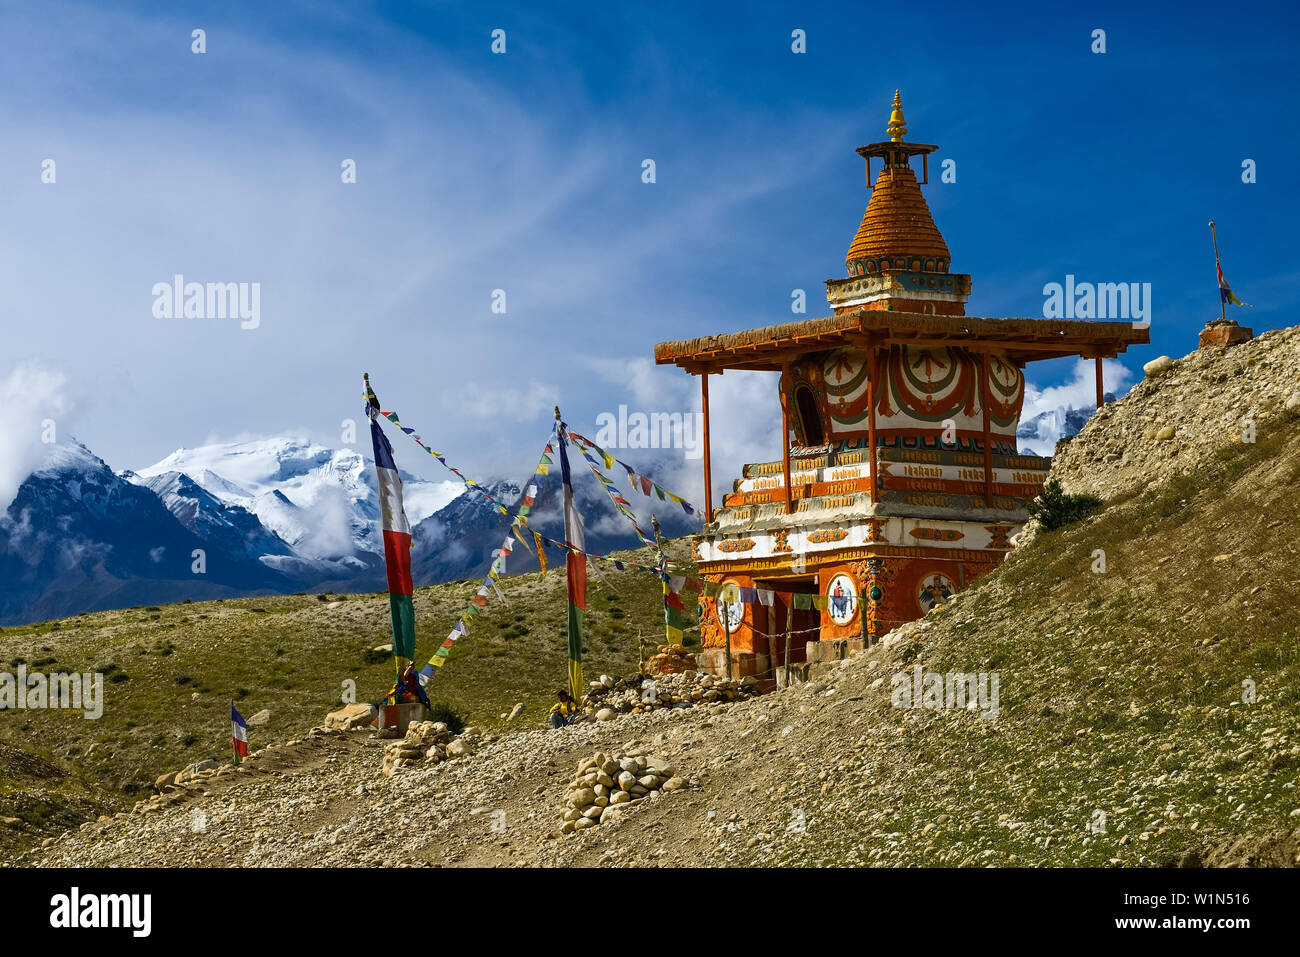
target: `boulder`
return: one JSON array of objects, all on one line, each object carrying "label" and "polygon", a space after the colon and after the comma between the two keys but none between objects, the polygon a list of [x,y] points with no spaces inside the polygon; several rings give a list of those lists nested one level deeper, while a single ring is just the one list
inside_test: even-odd
[{"label": "boulder", "polygon": [[608,721],[615,717],[615,712],[609,708],[603,708],[598,710],[595,716],[597,721]]},{"label": "boulder", "polygon": [[1163,355],[1144,364],[1143,369],[1146,376],[1151,377],[1157,376],[1166,372],[1172,368],[1173,364],[1173,360],[1167,355]]},{"label": "boulder", "polygon": [[354,728],[366,726],[372,723],[378,715],[377,709],[373,705],[366,703],[357,703],[348,705],[327,715],[325,721],[325,726],[332,729],[348,731]]},{"label": "boulder", "polygon": [[522,702],[518,702],[512,709],[508,716],[507,720],[513,720],[523,714],[526,705]]},{"label": "boulder", "polygon": [[579,808],[584,808],[594,803],[596,796],[593,790],[589,788],[581,788],[571,793],[568,802],[570,807]]}]

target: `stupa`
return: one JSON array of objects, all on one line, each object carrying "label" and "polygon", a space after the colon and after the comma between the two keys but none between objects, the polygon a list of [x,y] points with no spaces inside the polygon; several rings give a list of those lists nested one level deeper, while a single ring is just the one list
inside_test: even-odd
[{"label": "stupa", "polygon": [[[896,91],[885,140],[856,150],[866,161],[870,201],[846,255],[846,277],[825,282],[830,316],[656,345],[655,360],[700,376],[704,419],[705,526],[693,542],[700,573],[714,582],[779,592],[771,605],[756,601],[726,603],[733,674],[766,677],[786,658],[786,625],[791,622],[790,662],[841,657],[944,601],[999,565],[1028,517],[1024,506],[1039,492],[1051,459],[1018,452],[1016,442],[1028,361],[1074,356],[1096,359],[1098,405],[1102,404],[1101,361],[1148,341],[1147,328],[1130,322],[966,317],[972,277],[950,271],[950,253],[922,195],[934,146],[907,141],[901,99]],[[781,460],[747,465],[718,509],[713,508],[708,378],[728,370],[778,371],[783,443]],[[722,671],[724,636],[715,599],[701,600],[702,663],[712,671]],[[808,594],[825,596],[825,609],[808,608]],[[920,180],[912,162],[921,158]],[[873,161],[881,166],[872,184]]]}]

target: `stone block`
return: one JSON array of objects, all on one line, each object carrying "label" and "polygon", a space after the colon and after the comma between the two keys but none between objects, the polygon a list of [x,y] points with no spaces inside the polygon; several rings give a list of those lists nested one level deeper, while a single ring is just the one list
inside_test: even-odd
[{"label": "stone block", "polygon": [[1201,331],[1198,348],[1218,347],[1225,348],[1253,339],[1253,329],[1239,325],[1233,321],[1224,322],[1215,320],[1211,322]]}]

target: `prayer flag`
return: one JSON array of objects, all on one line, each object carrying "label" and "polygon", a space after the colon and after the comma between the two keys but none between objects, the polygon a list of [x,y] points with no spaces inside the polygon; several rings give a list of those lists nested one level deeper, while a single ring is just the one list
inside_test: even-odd
[{"label": "prayer flag", "polygon": [[233,748],[236,762],[248,756],[247,732],[247,722],[232,704],[230,710],[232,725]]}]

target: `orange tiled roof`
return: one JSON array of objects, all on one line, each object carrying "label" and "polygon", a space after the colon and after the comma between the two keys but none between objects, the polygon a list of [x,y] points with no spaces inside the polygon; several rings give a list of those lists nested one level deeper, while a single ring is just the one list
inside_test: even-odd
[{"label": "orange tiled roof", "polygon": [[949,250],[932,217],[913,170],[906,166],[881,169],[863,218],[846,256],[846,265],[861,260],[900,257],[949,260]]}]

